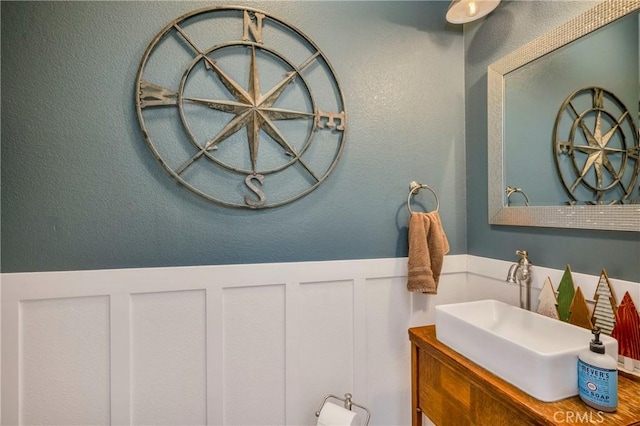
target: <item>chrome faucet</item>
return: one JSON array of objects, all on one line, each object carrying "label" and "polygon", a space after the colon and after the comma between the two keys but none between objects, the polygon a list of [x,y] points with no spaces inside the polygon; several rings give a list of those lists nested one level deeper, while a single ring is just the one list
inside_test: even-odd
[{"label": "chrome faucet", "polygon": [[522,256],[517,263],[511,265],[509,269],[506,281],[509,283],[515,283],[519,285],[520,289],[520,307],[530,311],[531,305],[530,301],[531,295],[531,281],[532,273],[531,268],[533,264],[529,260],[527,251],[523,250],[517,250],[516,255]]}]

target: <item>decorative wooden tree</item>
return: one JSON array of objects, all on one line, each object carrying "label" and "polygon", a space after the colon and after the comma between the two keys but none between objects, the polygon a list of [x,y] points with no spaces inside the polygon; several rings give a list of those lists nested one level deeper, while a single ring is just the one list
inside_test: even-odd
[{"label": "decorative wooden tree", "polygon": [[577,287],[577,291],[576,291],[570,307],[570,316],[568,322],[574,325],[585,328],[590,330],[593,329],[593,325],[591,321],[591,315],[582,291],[580,287]]},{"label": "decorative wooden tree", "polygon": [[559,284],[558,291],[557,303],[559,318],[561,321],[568,322],[570,315],[570,307],[574,297],[575,293],[574,285],[569,264],[567,266]]},{"label": "decorative wooden tree", "polygon": [[616,313],[616,323],[611,335],[618,340],[619,350],[619,355],[635,359],[640,361],[640,316],[629,293],[630,292],[626,292]]},{"label": "decorative wooden tree", "polygon": [[611,335],[612,332],[615,325],[615,317],[617,302],[605,269],[603,269],[601,273],[599,282],[594,295],[595,304],[593,314],[591,320],[594,325],[600,328],[603,334]]},{"label": "decorative wooden tree", "polygon": [[538,298],[539,304],[538,303],[537,313],[555,319],[559,319],[558,311],[557,306],[557,301],[554,290],[553,286],[549,277],[547,277],[545,281],[542,289],[540,294]]}]

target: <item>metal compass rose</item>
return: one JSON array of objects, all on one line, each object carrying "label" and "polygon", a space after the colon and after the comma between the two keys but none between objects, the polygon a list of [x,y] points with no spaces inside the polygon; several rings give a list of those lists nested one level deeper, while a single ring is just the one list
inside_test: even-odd
[{"label": "metal compass rose", "polygon": [[[635,123],[628,110],[616,96],[601,87],[588,87],[576,91],[569,96],[562,105],[556,119],[554,130],[554,156],[557,168],[563,184],[573,203],[580,201],[589,204],[608,204],[621,203],[629,198],[632,193],[639,172],[639,149],[638,134]],[[578,109],[587,104],[585,110]]]},{"label": "metal compass rose", "polygon": [[[344,99],[332,68],[320,50],[300,31],[278,19],[254,9],[230,6],[210,8],[193,12],[175,20],[162,30],[151,43],[141,62],[136,83],[136,105],[140,124],[147,143],[160,163],[174,179],[198,195],[226,206],[256,209],[282,205],[304,196],[320,185],[334,168],[342,152],[346,127]],[[287,48],[287,56],[265,43],[265,39],[271,39]],[[167,135],[167,121],[180,122],[179,128],[169,125],[171,136]],[[228,41],[230,29],[239,38]],[[182,73],[166,73],[183,67]],[[262,93],[262,86],[269,88]]]}]

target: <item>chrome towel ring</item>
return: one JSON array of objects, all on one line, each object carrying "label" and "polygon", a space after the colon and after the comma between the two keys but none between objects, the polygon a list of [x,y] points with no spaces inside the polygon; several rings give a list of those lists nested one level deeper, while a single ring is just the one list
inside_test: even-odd
[{"label": "chrome towel ring", "polygon": [[437,212],[439,209],[439,201],[438,197],[436,193],[432,188],[425,184],[418,183],[417,181],[412,181],[410,184],[410,189],[409,194],[407,200],[407,206],[409,213],[414,213],[411,209],[410,203],[411,201],[411,197],[417,193],[422,189],[427,189],[432,193],[434,197],[436,202],[436,206],[435,211]]},{"label": "chrome towel ring", "polygon": [[525,206],[529,206],[529,199],[525,192],[520,188],[516,188],[509,186],[508,185],[505,189],[506,196],[507,202],[507,206],[509,206],[511,194],[512,195],[515,193],[519,193],[523,195],[525,199]]}]

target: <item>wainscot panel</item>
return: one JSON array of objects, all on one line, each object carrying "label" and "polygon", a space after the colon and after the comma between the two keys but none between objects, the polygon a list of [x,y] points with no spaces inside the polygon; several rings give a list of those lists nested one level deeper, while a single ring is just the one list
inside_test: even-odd
[{"label": "wainscot panel", "polygon": [[[109,423],[115,425],[144,424],[207,424],[212,425],[315,424],[315,411],[325,395],[352,393],[355,401],[371,409],[371,425],[410,425],[410,349],[407,328],[434,323],[435,305],[491,298],[517,305],[519,289],[504,282],[510,262],[465,255],[446,256],[437,296],[406,292],[406,258],[270,264],[2,274],[2,424],[48,424]],[[534,266],[532,307],[547,275],[557,285],[563,271]],[[612,286],[619,298],[627,290],[640,307],[640,284],[611,278]],[[598,282],[598,277],[574,272],[574,280],[589,298]]]},{"label": "wainscot panel", "polygon": [[413,294],[406,291],[406,258],[270,264],[2,274],[2,424],[49,424],[108,423],[116,425],[139,424],[207,424],[211,425],[316,424],[314,414],[325,395],[352,393],[354,401],[371,409],[371,425],[410,425],[410,356],[407,330],[410,326],[434,323],[434,305],[466,297],[466,255],[447,256],[438,295]]}]

